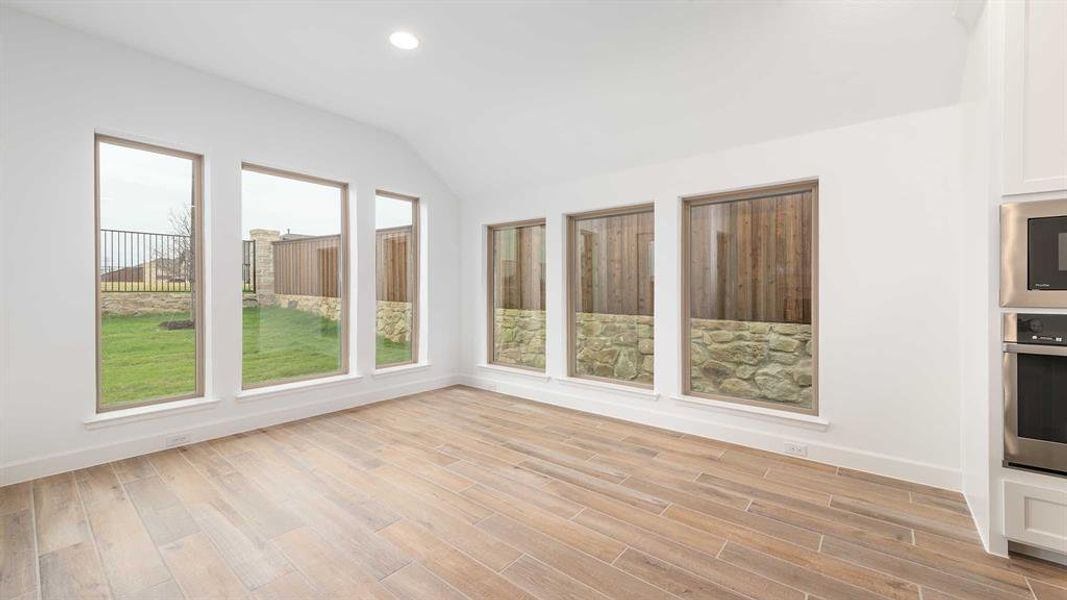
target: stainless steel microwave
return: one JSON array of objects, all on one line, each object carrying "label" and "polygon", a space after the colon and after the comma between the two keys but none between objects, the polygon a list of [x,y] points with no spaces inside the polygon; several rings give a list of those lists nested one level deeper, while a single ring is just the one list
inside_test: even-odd
[{"label": "stainless steel microwave", "polygon": [[1024,307],[1067,308],[1067,198],[1047,201],[1006,204],[1001,206],[1001,306]]}]

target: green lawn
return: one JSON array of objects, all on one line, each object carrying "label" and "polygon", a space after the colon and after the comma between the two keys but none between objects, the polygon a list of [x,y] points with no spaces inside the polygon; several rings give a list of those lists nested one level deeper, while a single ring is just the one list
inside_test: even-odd
[{"label": "green lawn", "polygon": [[404,343],[396,343],[379,336],[376,341],[376,365],[385,366],[410,362],[411,360],[411,347],[410,342]]},{"label": "green lawn", "polygon": [[341,347],[338,337],[338,322],[298,310],[279,307],[245,308],[243,312],[243,351],[242,374],[243,385],[247,386],[336,372],[340,369]]},{"label": "green lawn", "polygon": [[[101,339],[104,405],[189,394],[195,391],[195,337],[192,329],[165,330],[158,327],[163,321],[189,319],[189,314],[156,313],[142,316],[103,316]],[[300,310],[277,307],[243,309],[243,351],[242,374],[245,386],[330,373],[339,370],[340,352],[337,323]],[[395,344],[379,336],[376,351],[378,365],[410,361],[410,344]]]},{"label": "green lawn", "polygon": [[164,321],[190,319],[189,313],[156,313],[142,316],[103,316],[101,340],[103,405],[188,394],[195,392],[195,337],[193,329],[165,330],[158,326]]}]

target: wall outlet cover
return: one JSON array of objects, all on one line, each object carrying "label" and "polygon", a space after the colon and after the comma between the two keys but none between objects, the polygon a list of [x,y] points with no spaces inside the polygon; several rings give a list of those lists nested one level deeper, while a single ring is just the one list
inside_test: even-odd
[{"label": "wall outlet cover", "polygon": [[801,457],[808,457],[808,449],[807,445],[797,442],[786,442],[784,448],[785,454]]}]

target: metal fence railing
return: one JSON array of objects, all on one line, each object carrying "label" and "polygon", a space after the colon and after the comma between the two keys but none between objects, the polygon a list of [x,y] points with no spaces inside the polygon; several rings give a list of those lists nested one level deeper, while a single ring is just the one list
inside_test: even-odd
[{"label": "metal fence railing", "polygon": [[254,292],[256,289],[256,271],[255,267],[256,257],[255,242],[251,240],[242,240],[242,289],[246,292]]},{"label": "metal fence railing", "polygon": [[166,291],[171,292],[190,291],[194,275],[194,250],[191,237],[186,235],[104,229],[100,231],[100,274],[101,290],[107,292],[143,292]]},{"label": "metal fence railing", "polygon": [[[99,272],[101,292],[176,292],[191,291],[195,273],[194,249],[191,237],[187,235],[106,229],[100,229],[100,259]],[[255,291],[255,242],[244,240],[242,244],[242,286],[245,291]]]}]

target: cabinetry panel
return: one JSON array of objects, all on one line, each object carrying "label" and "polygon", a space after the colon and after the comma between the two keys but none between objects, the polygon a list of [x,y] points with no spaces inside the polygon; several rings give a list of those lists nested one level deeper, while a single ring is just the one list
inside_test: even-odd
[{"label": "cabinetry panel", "polygon": [[1067,189],[1067,2],[1047,0],[1026,0],[1006,3],[1005,126],[1005,165],[1004,194],[1014,194],[1060,190]]},{"label": "cabinetry panel", "polygon": [[1062,553],[1067,553],[1067,493],[1050,489],[1022,484],[1012,481],[1004,481],[1005,514],[1005,533],[1009,539]]}]

